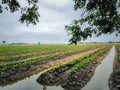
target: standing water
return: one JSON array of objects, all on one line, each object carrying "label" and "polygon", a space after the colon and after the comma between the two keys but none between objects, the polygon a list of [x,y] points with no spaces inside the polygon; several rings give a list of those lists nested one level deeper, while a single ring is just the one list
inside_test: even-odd
[{"label": "standing water", "polygon": [[113,64],[115,53],[115,47],[113,46],[109,54],[101,63],[96,69],[94,74],[90,81],[86,84],[87,85],[80,90],[109,90],[108,81],[109,77],[113,70],[112,67],[113,69]]}]

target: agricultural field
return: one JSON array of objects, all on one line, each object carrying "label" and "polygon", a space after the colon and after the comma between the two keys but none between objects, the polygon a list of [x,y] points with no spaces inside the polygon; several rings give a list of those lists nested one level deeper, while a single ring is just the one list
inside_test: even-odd
[{"label": "agricultural field", "polygon": [[1,0],[0,5],[0,67],[0,90],[120,90],[120,0],[59,0],[24,0],[24,3],[20,0]]},{"label": "agricultural field", "polygon": [[0,58],[0,71],[4,71],[7,70],[14,68],[18,68],[24,66],[36,64],[42,62],[42,61],[56,58],[61,57],[68,55],[69,55],[82,52],[89,50],[90,50],[101,47],[101,46],[105,46],[103,45],[80,45],[76,46],[66,45],[42,45],[38,46],[40,45],[26,46],[21,46],[17,45],[19,46],[0,46],[0,55],[1,53]]},{"label": "agricultural field", "polygon": [[[105,57],[111,48],[112,46],[112,44],[105,44],[101,43],[103,44],[81,44],[77,45],[57,44],[53,44],[33,45],[0,45],[0,84],[1,86],[5,86],[10,84],[15,83],[20,80],[24,79],[33,75],[36,74],[38,75],[40,72],[47,71],[43,73],[37,78],[37,82],[42,85],[51,85],[49,86],[55,85],[59,85],[63,87],[64,88],[69,89],[71,88],[76,89],[81,88],[89,81],[93,74],[96,66],[100,64],[100,63]],[[77,87],[75,88],[71,87],[73,86]],[[119,48],[119,46],[116,47]]]}]

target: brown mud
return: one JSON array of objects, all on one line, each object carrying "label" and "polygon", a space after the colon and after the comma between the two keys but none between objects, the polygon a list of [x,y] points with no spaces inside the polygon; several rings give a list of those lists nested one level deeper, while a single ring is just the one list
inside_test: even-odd
[{"label": "brown mud", "polygon": [[110,90],[120,90],[120,61],[119,63],[117,56],[118,58],[118,53],[116,49],[115,51],[115,58],[113,66],[113,71],[111,75],[110,74],[109,82],[109,86]]}]

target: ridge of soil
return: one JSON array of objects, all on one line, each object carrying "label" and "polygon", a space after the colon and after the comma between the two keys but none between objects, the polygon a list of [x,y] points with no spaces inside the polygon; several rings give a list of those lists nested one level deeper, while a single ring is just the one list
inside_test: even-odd
[{"label": "ridge of soil", "polygon": [[120,90],[120,62],[119,62],[117,57],[118,55],[118,53],[116,49],[115,52],[115,57],[113,67],[113,71],[111,75],[110,76],[108,84],[109,82],[109,86],[110,90]]}]

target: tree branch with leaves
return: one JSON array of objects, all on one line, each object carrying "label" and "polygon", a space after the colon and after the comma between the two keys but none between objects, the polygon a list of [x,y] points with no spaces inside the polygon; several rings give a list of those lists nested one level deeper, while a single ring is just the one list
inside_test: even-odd
[{"label": "tree branch with leaves", "polygon": [[69,25],[65,26],[65,30],[68,32],[68,35],[71,35],[70,43],[72,43],[76,44],[76,42],[80,42],[79,41],[87,39],[88,35],[89,36],[91,37],[94,33],[97,36],[101,36],[99,35],[110,33],[108,34],[116,33],[117,36],[120,32],[120,2],[119,0],[72,0],[75,2],[74,9],[76,10],[81,9],[85,9],[83,13],[79,16],[82,16],[77,20],[75,20],[77,23],[77,28],[73,28],[76,27],[76,24],[74,23],[73,23]]},{"label": "tree branch with leaves", "polygon": [[22,23],[26,23],[27,25],[31,24],[36,25],[37,23],[38,21],[39,23],[39,18],[40,16],[38,12],[38,7],[37,3],[38,5],[38,0],[25,0],[27,1],[27,5],[22,7],[20,4],[19,0],[2,0],[0,6],[0,12],[1,14],[4,10],[5,8],[8,12],[9,10],[12,14],[13,13],[17,11],[20,11],[21,13],[21,15],[19,21]]}]

